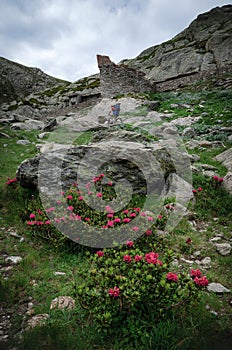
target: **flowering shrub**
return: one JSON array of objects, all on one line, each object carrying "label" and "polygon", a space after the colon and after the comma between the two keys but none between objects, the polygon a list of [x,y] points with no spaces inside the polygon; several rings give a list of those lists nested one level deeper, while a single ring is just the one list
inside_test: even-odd
[{"label": "flowering shrub", "polygon": [[[42,206],[33,200],[30,204],[28,215],[27,226],[35,236],[42,238],[58,245],[63,243],[67,239],[61,233],[63,227],[68,227],[70,232],[73,230],[73,236],[79,233],[75,233],[75,222],[80,221],[84,223],[86,228],[96,227],[106,229],[116,228],[122,225],[132,224],[134,219],[141,218],[139,225],[130,226],[131,237],[136,234],[141,235],[146,231],[147,236],[151,234],[153,230],[145,229],[147,223],[151,226],[157,227],[161,229],[164,228],[170,212],[175,209],[175,204],[168,204],[168,198],[165,204],[159,215],[149,212],[142,212],[140,207],[136,205],[132,205],[117,212],[114,212],[110,205],[105,205],[104,210],[94,210],[95,206],[89,206],[88,201],[90,198],[91,204],[97,204],[104,199],[107,204],[115,195],[114,185],[111,180],[106,183],[102,182],[105,176],[102,172],[100,175],[93,177],[92,181],[86,184],[84,189],[80,190],[77,182],[66,192],[62,191],[58,199],[49,203],[45,209],[38,209]],[[85,231],[82,235],[88,244],[88,236]],[[79,242],[80,238],[78,236],[73,238],[74,241]],[[132,241],[127,242],[128,247],[134,245]]]},{"label": "flowering shrub", "polygon": [[77,273],[77,282],[75,288],[77,297],[82,307],[89,310],[89,312],[97,323],[99,330],[104,330],[108,327],[110,333],[110,328],[119,325],[129,316],[139,317],[140,313],[152,313],[157,320],[163,318],[169,314],[173,308],[189,305],[197,301],[200,294],[200,289],[208,284],[205,276],[201,278],[199,273],[192,270],[190,274],[179,271],[173,271],[171,262],[174,258],[174,254],[172,250],[168,249],[164,240],[153,232],[151,236],[144,235],[130,245],[126,244],[117,248],[108,248],[89,255],[90,268],[85,271],[81,271]]}]

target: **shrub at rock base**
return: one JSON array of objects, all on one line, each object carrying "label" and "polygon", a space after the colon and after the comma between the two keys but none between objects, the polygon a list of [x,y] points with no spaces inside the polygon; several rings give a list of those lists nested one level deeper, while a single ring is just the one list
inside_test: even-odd
[{"label": "shrub at rock base", "polygon": [[[98,251],[89,258],[91,267],[87,270],[78,274],[78,282],[76,286],[77,297],[82,307],[88,310],[90,314],[96,322],[100,331],[105,331],[110,333],[110,329],[114,329],[130,318],[146,319],[146,315],[152,315],[153,320],[159,321],[171,314],[174,309],[189,306],[197,303],[201,294],[201,289],[208,284],[208,280],[199,271],[197,280],[193,271],[187,273],[175,271],[171,264],[174,257],[173,251],[165,247],[164,241],[154,234],[150,236],[145,236],[134,242],[128,240],[127,244],[119,248],[109,248]],[[80,284],[80,276],[84,283]]]}]

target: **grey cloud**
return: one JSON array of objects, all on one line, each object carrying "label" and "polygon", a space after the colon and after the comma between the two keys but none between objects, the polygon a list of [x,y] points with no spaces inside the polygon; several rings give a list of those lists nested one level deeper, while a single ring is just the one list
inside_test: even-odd
[{"label": "grey cloud", "polygon": [[36,66],[42,69],[47,73],[55,76],[73,81],[77,79],[97,72],[96,53],[108,54],[116,63],[125,58],[132,58],[148,47],[170,39],[179,32],[188,26],[193,19],[200,13],[207,11],[216,6],[221,6],[227,2],[220,0],[177,0],[170,2],[170,0],[42,0],[0,0],[0,56],[8,58],[29,66]]}]

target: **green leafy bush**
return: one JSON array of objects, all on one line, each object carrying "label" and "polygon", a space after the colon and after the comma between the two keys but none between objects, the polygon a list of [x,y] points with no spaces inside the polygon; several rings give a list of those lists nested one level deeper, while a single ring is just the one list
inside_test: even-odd
[{"label": "green leafy bush", "polygon": [[[116,327],[129,318],[140,318],[147,314],[152,314],[154,319],[159,321],[167,316],[176,308],[180,309],[182,306],[191,305],[197,302],[199,295],[199,286],[201,287],[208,284],[206,277],[202,277],[200,271],[198,271],[200,280],[198,282],[195,275],[191,277],[189,274],[182,271],[176,271],[172,265],[174,255],[173,251],[167,248],[165,242],[157,235],[153,234],[151,237],[146,235],[134,242],[128,240],[127,244],[118,248],[110,248],[98,251],[89,257],[90,266],[87,271],[81,271],[78,275],[78,284],[75,286],[78,299],[82,307],[88,309],[90,314],[96,322],[100,331],[104,330],[110,332],[111,327]],[[83,282],[79,283],[82,276]]]}]

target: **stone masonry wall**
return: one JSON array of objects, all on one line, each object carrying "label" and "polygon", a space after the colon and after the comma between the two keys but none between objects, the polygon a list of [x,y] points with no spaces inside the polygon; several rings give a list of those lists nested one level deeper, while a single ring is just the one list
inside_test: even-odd
[{"label": "stone masonry wall", "polygon": [[117,65],[111,61],[108,56],[97,55],[98,66],[100,71],[100,81],[101,93],[103,97],[112,97],[116,95],[131,93],[152,92],[156,92],[156,85],[151,83],[145,78],[145,74],[142,72],[134,69],[127,66],[121,65]]}]

